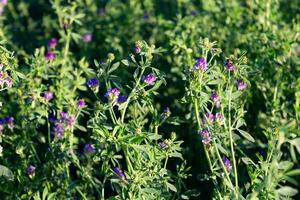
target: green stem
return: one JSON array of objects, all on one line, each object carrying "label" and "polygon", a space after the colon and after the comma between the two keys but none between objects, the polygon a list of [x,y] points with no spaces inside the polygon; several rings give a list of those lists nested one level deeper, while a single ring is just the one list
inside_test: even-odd
[{"label": "green stem", "polygon": [[[235,156],[234,145],[233,137],[232,133],[231,120],[231,99],[232,87],[231,85],[229,92],[229,98],[228,103],[229,101],[228,108],[228,114],[229,112],[228,121],[228,128],[230,140],[231,153],[232,157],[234,171],[235,183],[235,189],[237,194],[238,192],[238,178],[236,162]],[[230,81],[230,71],[229,73],[229,83]]]},{"label": "green stem", "polygon": [[121,123],[125,122],[124,121],[125,116],[127,108],[129,104],[130,100],[136,91],[140,83],[142,77],[145,70],[145,68],[142,68],[141,74],[140,75],[136,83],[136,85],[131,92],[126,101],[125,104],[122,114],[121,119]]}]

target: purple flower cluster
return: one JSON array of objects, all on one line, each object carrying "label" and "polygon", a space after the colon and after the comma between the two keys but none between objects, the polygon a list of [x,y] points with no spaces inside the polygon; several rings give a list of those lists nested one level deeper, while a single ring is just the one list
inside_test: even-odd
[{"label": "purple flower cluster", "polygon": [[89,87],[93,89],[97,88],[99,85],[99,80],[98,79],[94,77],[94,78],[91,79],[87,81],[88,88]]},{"label": "purple flower cluster", "polygon": [[215,122],[217,122],[220,126],[223,122],[223,115],[221,113],[217,112],[214,116],[212,113],[206,113],[202,119],[202,123],[204,124],[207,123],[211,125]]},{"label": "purple flower cluster", "polygon": [[208,65],[205,59],[206,58],[199,58],[198,60],[197,58],[195,65],[194,64],[194,69],[197,70],[206,71],[208,69]]},{"label": "purple flower cluster", "polygon": [[11,116],[6,116],[4,119],[0,118],[0,134],[1,136],[3,132],[5,128],[6,125],[10,130],[13,130],[14,126],[14,118]]},{"label": "purple flower cluster", "polygon": [[200,131],[197,133],[201,136],[202,140],[202,143],[206,145],[210,144],[211,140],[211,136],[209,131],[208,129],[204,129]]},{"label": "purple flower cluster", "polygon": [[150,85],[154,85],[156,80],[157,80],[157,78],[155,74],[153,73],[148,74],[147,76],[143,77],[143,81],[147,84]]},{"label": "purple flower cluster", "polygon": [[89,155],[94,154],[96,151],[94,146],[92,146],[94,145],[89,143],[85,145],[83,150],[84,154]]},{"label": "purple flower cluster", "polygon": [[120,93],[120,90],[117,88],[113,88],[111,89],[110,89],[106,92],[105,97],[106,97],[113,102],[117,101],[119,97]]},{"label": "purple flower cluster", "polygon": [[77,102],[77,106],[78,108],[82,108],[85,107],[86,103],[84,99],[79,99]]},{"label": "purple flower cluster", "polygon": [[161,149],[165,149],[168,148],[168,145],[165,140],[160,142],[158,143],[160,144],[158,144]]},{"label": "purple flower cluster", "polygon": [[51,38],[48,42],[48,47],[54,49],[55,49],[58,43],[58,40],[55,38]]},{"label": "purple flower cluster", "polygon": [[8,1],[9,0],[0,0],[0,15],[1,15],[3,11],[5,6],[7,5]]},{"label": "purple flower cluster", "polygon": [[223,160],[222,160],[225,167],[228,173],[229,172],[233,169],[232,168],[231,161],[226,157],[224,157]]},{"label": "purple flower cluster", "polygon": [[118,104],[120,104],[126,102],[126,101],[128,97],[125,95],[119,95],[117,100]]},{"label": "purple flower cluster", "polygon": [[53,134],[59,139],[61,139],[62,138],[64,134],[66,129],[70,129],[74,126],[76,121],[74,117],[73,116],[68,114],[64,112],[60,112],[59,114],[60,116],[57,120],[54,115],[49,115],[48,120],[54,123],[53,130]]},{"label": "purple flower cluster", "polygon": [[247,84],[242,80],[240,79],[236,81],[237,87],[239,91],[242,91],[246,89],[247,88]]},{"label": "purple flower cluster", "polygon": [[214,91],[211,95],[211,99],[215,104],[218,108],[220,105],[220,96],[215,92]]},{"label": "purple flower cluster", "polygon": [[225,63],[225,66],[228,72],[231,72],[235,70],[235,67],[232,61],[228,59]]},{"label": "purple flower cluster", "polygon": [[54,60],[56,56],[55,54],[56,53],[52,51],[48,51],[45,55],[45,59],[48,61]]},{"label": "purple flower cluster", "polygon": [[34,165],[29,165],[26,169],[26,173],[30,176],[34,175],[35,173],[36,167],[32,166]]},{"label": "purple flower cluster", "polygon": [[45,92],[44,92],[43,96],[44,100],[49,101],[53,99],[54,97],[54,96],[53,92],[49,91]]},{"label": "purple flower cluster", "polygon": [[0,64],[0,87],[6,87],[11,88],[13,83],[11,78],[9,74],[5,71],[3,70],[4,68],[4,66],[1,62]]},{"label": "purple flower cluster", "polygon": [[115,167],[114,169],[114,173],[118,175],[120,177],[118,178],[124,179],[125,178],[125,174],[123,172],[119,167]]},{"label": "purple flower cluster", "polygon": [[92,34],[90,33],[85,33],[82,37],[83,42],[88,43],[92,41]]}]

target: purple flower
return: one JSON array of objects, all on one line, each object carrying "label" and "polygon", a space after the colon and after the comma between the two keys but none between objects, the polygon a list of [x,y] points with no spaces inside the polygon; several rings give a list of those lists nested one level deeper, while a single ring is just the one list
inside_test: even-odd
[{"label": "purple flower", "polygon": [[243,91],[244,90],[247,88],[247,84],[243,81],[239,79],[239,80],[236,81],[237,87],[239,91]]},{"label": "purple flower", "polygon": [[218,108],[220,105],[220,96],[215,92],[213,92],[211,96],[211,99],[216,105]]},{"label": "purple flower", "polygon": [[228,172],[230,172],[232,168],[231,161],[226,157],[224,157],[223,160],[223,164],[224,164],[227,171]]},{"label": "purple flower", "polygon": [[121,179],[125,178],[125,176],[123,172],[119,167],[116,167],[115,166],[114,171]]},{"label": "purple flower", "polygon": [[232,61],[228,59],[225,63],[225,66],[228,72],[229,71],[230,72],[235,70],[235,67]]},{"label": "purple flower", "polygon": [[142,53],[141,52],[141,48],[137,46],[135,46],[134,51],[136,54]]},{"label": "purple flower", "polygon": [[98,87],[99,83],[99,82],[97,78],[93,78],[87,81],[87,84],[90,88],[94,88]]},{"label": "purple flower", "polygon": [[53,99],[53,92],[49,91],[48,91],[44,93],[43,98],[47,101],[49,101]]},{"label": "purple flower", "polygon": [[127,96],[123,95],[119,95],[117,100],[118,104],[124,103],[127,99]]},{"label": "purple flower", "polygon": [[65,122],[68,116],[68,114],[67,113],[62,111],[62,112],[59,113],[60,117],[60,121],[63,122]]},{"label": "purple flower", "polygon": [[86,104],[84,99],[79,99],[77,103],[78,108],[83,108]]},{"label": "purple flower", "polygon": [[54,135],[59,139],[61,139],[64,133],[65,129],[63,125],[64,124],[58,123],[57,122],[53,128]]},{"label": "purple flower", "polygon": [[223,116],[222,114],[218,112],[218,113],[215,114],[215,119],[218,123],[219,124],[221,125],[223,122],[224,117]]},{"label": "purple flower", "polygon": [[3,6],[7,5],[8,1],[9,0],[0,0],[0,7],[5,7]]},{"label": "purple flower", "polygon": [[211,142],[211,138],[210,133],[208,129],[204,129],[200,131],[199,130],[198,134],[201,135],[202,139],[202,143],[206,145],[210,143]]},{"label": "purple flower", "polygon": [[144,76],[143,80],[144,82],[149,85],[154,85],[157,78],[155,74],[153,73],[148,74],[145,78]]},{"label": "purple flower", "polygon": [[207,112],[202,119],[202,123],[205,124],[206,123],[213,124],[215,119],[215,116],[212,114]]},{"label": "purple flower", "polygon": [[105,95],[106,97],[113,101],[117,100],[120,94],[120,92],[118,88],[113,88],[109,90],[108,90]]},{"label": "purple flower", "polygon": [[47,61],[51,61],[51,60],[55,59],[55,53],[52,51],[48,51],[45,56],[45,58]]},{"label": "purple flower", "polygon": [[87,144],[85,145],[83,150],[84,154],[94,154],[96,150],[95,151],[95,147],[91,144]]},{"label": "purple flower", "polygon": [[29,175],[33,175],[35,173],[36,167],[32,166],[34,165],[29,165],[26,169],[26,173]]},{"label": "purple flower", "polygon": [[166,107],[163,112],[163,116],[165,117],[169,117],[171,114],[170,108],[168,107]]},{"label": "purple flower", "polygon": [[53,114],[49,114],[48,116],[48,120],[52,123],[54,123],[57,119]]},{"label": "purple flower", "polygon": [[158,144],[161,149],[169,148],[168,147],[168,146],[165,141],[163,141]]},{"label": "purple flower", "polygon": [[5,117],[5,123],[7,124],[8,128],[12,130],[14,127],[14,118],[10,116],[6,116],[8,117]]},{"label": "purple flower", "polygon": [[206,60],[204,58],[200,58],[198,59],[197,59],[195,64],[194,67],[195,70],[200,70],[205,71],[209,68],[208,67]]},{"label": "purple flower", "polygon": [[54,49],[57,45],[58,44],[58,40],[56,38],[52,38],[48,41],[48,45],[49,47]]},{"label": "purple flower", "polygon": [[92,41],[92,34],[90,33],[85,33],[82,38],[82,40],[86,43],[88,43]]},{"label": "purple flower", "polygon": [[8,88],[11,88],[13,83],[11,78],[9,76],[2,82],[5,83]]},{"label": "purple flower", "polygon": [[76,121],[74,117],[72,116],[68,116],[65,121],[66,124],[69,129],[70,127],[71,129],[72,125],[73,127]]}]

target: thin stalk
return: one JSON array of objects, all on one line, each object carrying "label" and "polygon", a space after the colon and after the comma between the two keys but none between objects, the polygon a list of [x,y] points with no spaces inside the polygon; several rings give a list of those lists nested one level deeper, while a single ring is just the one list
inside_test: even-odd
[{"label": "thin stalk", "polygon": [[127,108],[129,104],[130,100],[138,87],[142,78],[143,74],[145,70],[145,68],[142,68],[141,74],[140,75],[137,81],[136,85],[131,92],[126,101],[125,104],[122,114],[121,119],[121,123],[125,122],[124,121],[125,116]]},{"label": "thin stalk", "polygon": [[[233,137],[232,133],[231,120],[231,99],[232,87],[231,85],[229,92],[229,96],[228,103],[229,101],[228,108],[228,128],[230,140],[231,153],[233,162],[234,173],[235,181],[235,188],[237,194],[238,192],[238,178],[236,162],[235,156],[234,145]],[[229,83],[230,81],[230,71],[229,73]]]}]

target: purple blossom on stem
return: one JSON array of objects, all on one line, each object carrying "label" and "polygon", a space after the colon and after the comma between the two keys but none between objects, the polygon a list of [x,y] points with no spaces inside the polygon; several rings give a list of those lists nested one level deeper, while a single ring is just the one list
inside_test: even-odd
[{"label": "purple blossom on stem", "polygon": [[83,150],[84,154],[94,154],[96,150],[95,151],[95,147],[91,144],[90,143],[85,145]]},{"label": "purple blossom on stem", "polygon": [[65,131],[65,129],[63,125],[64,124],[58,123],[57,122],[53,128],[54,135],[59,139],[61,139]]},{"label": "purple blossom on stem", "polygon": [[65,122],[68,128],[71,128],[73,125],[74,127],[74,125],[76,121],[74,117],[73,116],[69,116],[67,117]]},{"label": "purple blossom on stem", "polygon": [[51,38],[48,42],[48,47],[53,48],[53,49],[57,46],[58,42],[59,41],[55,38]]},{"label": "purple blossom on stem", "polygon": [[49,114],[48,117],[49,122],[54,123],[57,119],[53,114]]},{"label": "purple blossom on stem", "polygon": [[120,94],[120,92],[118,88],[113,88],[109,90],[108,90],[105,95],[105,97],[109,98],[112,102],[113,101],[117,100]]},{"label": "purple blossom on stem", "polygon": [[99,83],[98,79],[97,78],[93,78],[87,81],[87,83],[88,87],[93,88],[94,88],[98,87]]},{"label": "purple blossom on stem", "polygon": [[199,134],[200,136],[201,134],[202,139],[202,143],[206,145],[207,145],[211,142],[211,138],[210,133],[208,129],[204,129],[198,132]]},{"label": "purple blossom on stem", "polygon": [[53,99],[53,92],[49,91],[48,91],[44,93],[43,98],[47,101],[49,101]]},{"label": "purple blossom on stem", "polygon": [[207,112],[202,119],[202,123],[205,124],[206,123],[213,124],[215,119],[215,116],[211,113],[209,113]]},{"label": "purple blossom on stem", "polygon": [[236,81],[237,87],[239,91],[242,91],[246,89],[247,87],[247,85],[244,81],[239,79],[239,80]]},{"label": "purple blossom on stem", "polygon": [[118,104],[124,103],[127,99],[128,97],[124,95],[119,95],[117,100]]},{"label": "purple blossom on stem", "polygon": [[220,96],[215,92],[213,92],[211,96],[211,99],[216,105],[218,108],[220,105]]},{"label": "purple blossom on stem", "polygon": [[155,74],[153,73],[151,73],[149,74],[143,78],[143,80],[146,84],[150,85],[154,85],[156,80],[157,80],[157,78]]},{"label": "purple blossom on stem", "polygon": [[224,117],[223,116],[222,114],[218,112],[218,113],[215,114],[215,119],[218,123],[219,124],[221,125],[223,122]]},{"label": "purple blossom on stem", "polygon": [[232,168],[231,161],[226,157],[224,157],[223,160],[222,160],[225,167],[228,173],[229,172],[230,172]]},{"label": "purple blossom on stem", "polygon": [[83,108],[86,104],[84,99],[79,99],[77,103],[78,108]]},{"label": "purple blossom on stem", "polygon": [[26,169],[26,173],[29,175],[33,175],[35,173],[36,167],[32,166],[34,165],[29,165]]},{"label": "purple blossom on stem", "polygon": [[116,167],[115,166],[114,171],[121,179],[125,178],[125,176],[123,172],[119,167]]},{"label": "purple blossom on stem", "polygon": [[8,1],[9,0],[0,0],[0,4],[3,6],[7,5]]},{"label": "purple blossom on stem", "polygon": [[45,56],[45,58],[47,61],[51,61],[51,60],[55,59],[55,53],[52,51],[48,51]]},{"label": "purple blossom on stem", "polygon": [[228,72],[229,71],[230,72],[235,70],[235,67],[232,61],[231,60],[227,60],[225,63],[225,66]]},{"label": "purple blossom on stem", "polygon": [[195,65],[194,64],[194,69],[197,70],[206,71],[208,69],[208,65],[205,59],[203,58],[199,58],[198,60],[197,58]]},{"label": "purple blossom on stem", "polygon": [[169,148],[168,147],[168,146],[165,141],[163,141],[158,144],[161,149]]},{"label": "purple blossom on stem", "polygon": [[14,118],[10,116],[6,116],[8,117],[5,117],[5,123],[7,124],[8,128],[12,130],[14,127]]},{"label": "purple blossom on stem", "polygon": [[141,48],[137,46],[135,46],[134,51],[136,54],[142,53],[141,52]]},{"label": "purple blossom on stem", "polygon": [[82,40],[86,43],[88,43],[92,41],[92,34],[90,33],[85,33],[82,38]]}]

